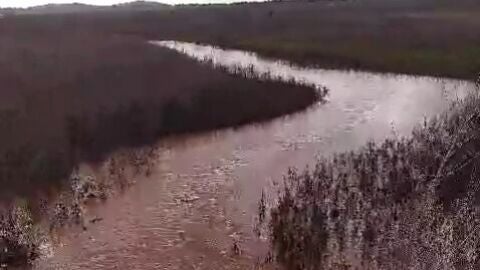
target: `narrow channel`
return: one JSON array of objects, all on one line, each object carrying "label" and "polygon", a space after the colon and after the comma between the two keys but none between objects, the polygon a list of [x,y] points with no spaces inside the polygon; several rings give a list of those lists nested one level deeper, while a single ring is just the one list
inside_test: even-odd
[{"label": "narrow channel", "polygon": [[[412,129],[428,118],[444,111],[452,101],[463,98],[474,89],[473,84],[464,81],[415,76],[307,68],[290,65],[286,62],[264,59],[252,53],[189,43],[170,41],[151,42],[152,46],[163,46],[187,55],[200,61],[209,60],[214,66],[233,67],[251,67],[256,73],[267,74],[286,80],[291,79],[326,87],[330,90],[326,103],[318,104],[307,110],[266,123],[162,140],[155,147],[158,154],[150,175],[135,180],[136,184],[117,196],[89,210],[92,215],[103,219],[85,230],[66,234],[54,245],[52,255],[39,261],[37,269],[251,269],[256,259],[265,249],[266,243],[252,235],[253,222],[262,189],[270,189],[275,181],[280,181],[289,167],[303,168],[314,163],[315,158],[346,150],[354,150],[370,140],[380,140],[389,136],[408,136]],[[238,243],[240,254],[232,252],[232,243]],[[273,95],[270,102],[276,102]]]}]

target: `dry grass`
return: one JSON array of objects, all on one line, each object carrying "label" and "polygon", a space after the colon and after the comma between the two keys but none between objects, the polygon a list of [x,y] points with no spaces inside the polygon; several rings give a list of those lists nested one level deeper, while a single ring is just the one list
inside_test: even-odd
[{"label": "dry grass", "polygon": [[371,143],[358,150],[319,160],[315,168],[301,173],[291,170],[285,180],[285,188],[280,192],[278,201],[271,209],[268,224],[273,256],[288,269],[477,269],[480,265],[480,238],[477,233],[480,222],[480,212],[478,206],[480,195],[479,183],[480,113],[478,108],[480,97],[475,95],[463,102],[457,103],[445,114],[429,121],[414,131],[411,137],[400,139],[387,139],[379,144]]},{"label": "dry grass", "polygon": [[147,44],[144,40],[128,37],[104,36],[90,29],[87,25],[57,24],[47,24],[39,16],[40,22],[16,20],[0,25],[0,127],[0,182],[4,188],[0,192],[4,196],[11,192],[17,193],[34,192],[45,183],[55,184],[68,177],[73,166],[80,161],[97,160],[119,147],[144,145],[152,142],[162,136],[182,132],[194,132],[249,123],[268,119],[305,108],[320,98],[313,87],[276,82],[266,78],[248,78],[241,74],[229,74],[223,70],[215,70],[207,64],[197,63],[180,54]]},{"label": "dry grass", "polygon": [[[88,20],[100,25],[103,32],[138,36],[150,39],[159,39],[193,41],[249,50],[257,52],[265,56],[290,60],[297,63],[332,68],[342,68],[365,69],[378,71],[453,77],[471,79],[480,68],[480,40],[478,34],[480,27],[480,6],[477,1],[462,0],[456,1],[452,0],[436,1],[429,0],[411,1],[392,1],[368,0],[366,1],[348,1],[280,2],[240,4],[228,6],[194,6],[178,7],[173,10],[161,12],[129,13],[120,15],[90,16]],[[86,18],[64,19],[81,22]]]},{"label": "dry grass", "polygon": [[[74,22],[57,17],[28,16],[16,18],[5,18],[0,22],[0,211],[3,215],[0,225],[0,247],[8,246],[8,252],[0,253],[0,264],[27,263],[37,247],[35,242],[21,242],[22,235],[27,234],[24,227],[17,227],[13,208],[5,206],[19,197],[27,199],[27,210],[38,216],[38,198],[55,198],[59,190],[69,187],[72,173],[80,162],[100,162],[110,153],[121,148],[148,145],[162,137],[234,126],[270,119],[305,108],[322,98],[313,86],[278,82],[268,78],[252,77],[242,71],[237,74],[230,74],[224,70],[213,69],[208,63],[198,63],[177,53],[148,44],[144,39],[99,32],[92,28],[88,21]],[[77,213],[78,205],[71,207],[60,207],[57,220],[61,220],[64,211]]]},{"label": "dry grass", "polygon": [[280,58],[303,64],[331,68],[364,69],[378,71],[452,77],[472,80],[480,68],[480,39],[478,34],[480,27],[480,4],[473,0],[413,0],[391,1],[373,0],[353,1],[278,1],[263,3],[248,3],[229,5],[180,6],[168,10],[129,12],[106,12],[8,17],[1,20],[0,29],[35,34],[55,29],[59,34],[74,30],[83,29],[85,33],[99,33],[105,36],[133,36],[143,39],[178,40],[200,42],[254,51],[268,57]]},{"label": "dry grass", "polygon": [[[184,7],[158,12],[130,12],[8,17],[0,20],[0,170],[1,198],[7,201],[17,196],[33,196],[52,187],[64,185],[73,168],[81,161],[98,160],[117,148],[147,144],[162,136],[186,132],[195,132],[267,119],[307,107],[319,98],[312,87],[228,74],[194,62],[178,54],[150,46],[144,42],[149,39],[174,39],[204,42],[256,51],[268,56],[286,58],[296,62],[327,67],[355,68],[467,78],[471,79],[480,66],[478,4],[474,1],[422,1],[390,2],[370,0],[362,3],[340,2],[243,4],[228,6]],[[416,130],[411,138],[386,141],[378,145],[371,144],[360,150],[320,161],[314,170],[300,174],[292,172],[287,179],[287,185],[276,207],[272,209],[270,223],[272,246],[276,259],[291,269],[346,268],[358,265],[371,269],[395,269],[411,267],[421,269],[477,268],[478,239],[475,232],[478,225],[477,192],[478,98],[473,98],[441,117]],[[22,233],[9,229],[14,220],[4,215],[1,240],[19,243]],[[29,246],[21,244],[18,249],[29,250]]]}]

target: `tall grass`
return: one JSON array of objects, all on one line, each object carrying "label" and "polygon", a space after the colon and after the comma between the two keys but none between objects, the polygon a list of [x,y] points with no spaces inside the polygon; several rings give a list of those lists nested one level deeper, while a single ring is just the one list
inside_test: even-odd
[{"label": "tall grass", "polygon": [[98,12],[75,14],[66,14],[5,17],[0,24],[0,31],[13,31],[37,34],[53,29],[60,34],[81,29],[86,33],[97,33],[107,36],[126,36],[144,39],[177,40],[199,42],[254,51],[265,56],[286,59],[296,63],[331,68],[364,69],[378,71],[452,77],[473,80],[476,71],[480,69],[479,31],[480,27],[480,6],[477,0],[444,0],[396,1],[366,0],[361,1],[276,1],[264,3],[245,3],[230,5],[179,6],[168,10],[129,12]]},{"label": "tall grass", "polygon": [[[13,208],[8,206],[19,197],[26,199],[28,211],[33,219],[39,215],[34,210],[40,208],[37,198],[54,198],[60,190],[67,188],[71,185],[71,174],[81,162],[98,162],[103,160],[112,152],[122,148],[148,145],[163,137],[240,125],[265,120],[303,109],[323,98],[325,93],[320,93],[314,86],[280,82],[269,78],[251,76],[247,71],[238,70],[236,74],[214,68],[206,63],[202,64],[169,50],[149,45],[146,40],[126,36],[106,35],[91,28],[88,23],[57,23],[61,16],[48,19],[33,16],[24,19],[0,21],[0,212],[3,216],[0,220],[0,248],[8,246],[8,252],[0,252],[0,264],[6,264],[10,267],[17,262],[27,263],[37,247],[36,242],[22,242],[25,227],[17,226]],[[69,208],[61,207],[58,216],[62,217],[65,212],[78,212],[77,206]]]},{"label": "tall grass", "polygon": [[278,200],[269,211],[268,228],[274,259],[288,269],[477,269],[480,265],[480,238],[478,234],[480,223],[479,199],[480,195],[479,177],[480,161],[478,152],[480,148],[480,97],[476,94],[464,101],[454,104],[448,112],[428,121],[414,130],[409,138],[388,139],[378,144],[372,142],[356,151],[338,154],[333,157],[318,160],[314,169],[301,172],[290,170],[285,179],[285,185],[279,194]]},{"label": "tall grass", "polygon": [[[148,144],[162,136],[184,132],[192,132],[243,124],[267,119],[307,107],[321,98],[313,87],[291,83],[283,83],[264,78],[255,78],[240,74],[230,74],[224,70],[217,70],[207,64],[197,63],[180,54],[150,45],[139,39],[124,37],[104,37],[83,27],[54,26],[39,30],[34,25],[18,26],[19,31],[3,31],[0,40],[0,98],[0,178],[2,199],[10,193],[26,195],[33,193],[39,188],[60,184],[60,179],[66,179],[76,163],[88,160],[97,160],[120,147]],[[58,27],[63,34],[57,35]],[[73,30],[68,33],[62,31]]]},{"label": "tall grass", "polygon": [[316,65],[328,68],[348,68],[403,73],[443,76],[472,79],[480,66],[479,53],[480,6],[477,1],[467,0],[446,0],[442,1],[426,0],[386,1],[376,0],[364,1],[278,1],[263,3],[246,3],[230,5],[180,6],[170,10],[143,12],[105,12],[71,15],[6,17],[3,21],[4,28],[10,28],[12,23],[22,29],[36,22],[35,31],[65,25],[72,27],[87,27],[89,31],[126,36],[134,36],[146,39],[178,40],[199,42],[254,51],[266,56],[286,59],[301,64]]}]

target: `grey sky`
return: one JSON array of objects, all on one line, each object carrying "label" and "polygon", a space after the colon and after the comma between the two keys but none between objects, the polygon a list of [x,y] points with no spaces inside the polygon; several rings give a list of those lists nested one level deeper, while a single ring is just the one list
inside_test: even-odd
[{"label": "grey sky", "polygon": [[[69,3],[74,2],[90,4],[99,5],[110,5],[125,2],[129,2],[131,1],[119,0],[75,0],[71,1],[67,0],[0,0],[0,7],[27,7],[31,6],[42,5],[50,3]],[[156,1],[170,4],[191,3],[221,3],[238,2],[238,0],[178,0],[168,0],[160,1],[158,0]]]}]

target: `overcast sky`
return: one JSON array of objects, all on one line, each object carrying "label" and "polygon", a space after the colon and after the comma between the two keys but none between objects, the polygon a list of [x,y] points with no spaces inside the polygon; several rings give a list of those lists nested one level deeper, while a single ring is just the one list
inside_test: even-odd
[{"label": "overcast sky", "polygon": [[[74,2],[90,4],[99,5],[110,5],[118,3],[126,2],[130,2],[132,1],[120,0],[62,0],[0,0],[0,7],[27,7],[31,6],[42,5],[50,3],[63,3]],[[158,0],[156,1],[170,4],[191,3],[218,3],[237,2],[234,0],[170,0],[160,1]]]}]

